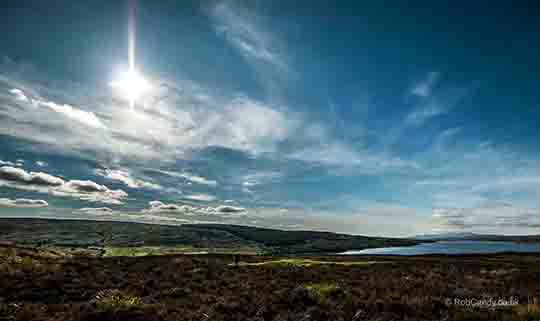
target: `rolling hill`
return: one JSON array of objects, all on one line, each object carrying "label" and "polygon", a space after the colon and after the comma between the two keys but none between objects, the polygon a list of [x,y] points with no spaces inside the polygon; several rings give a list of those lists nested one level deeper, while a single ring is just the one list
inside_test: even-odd
[{"label": "rolling hill", "polygon": [[353,249],[361,249],[388,246],[403,246],[417,244],[421,241],[406,239],[371,237],[312,231],[287,231],[244,226],[212,224],[195,224],[175,226],[107,221],[40,219],[26,218],[1,218],[0,223],[0,241],[11,241],[23,245],[46,245],[62,247],[104,247],[108,246],[121,247],[154,246],[186,246],[196,248],[224,248],[228,249],[249,248],[256,249],[264,253],[335,253]]}]

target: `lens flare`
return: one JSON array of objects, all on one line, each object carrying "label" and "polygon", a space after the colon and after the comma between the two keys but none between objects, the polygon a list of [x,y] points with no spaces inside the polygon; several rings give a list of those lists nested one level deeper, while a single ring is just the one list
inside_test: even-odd
[{"label": "lens flare", "polygon": [[129,101],[130,107],[132,110],[135,105],[135,101],[137,100],[145,93],[150,89],[150,84],[134,69],[131,68],[127,71],[122,73],[118,79],[110,83],[110,86],[118,90],[121,95]]},{"label": "lens flare", "polygon": [[143,78],[137,71],[135,67],[135,9],[134,0],[129,0],[128,9],[129,9],[128,24],[128,57],[129,69],[126,71],[120,74],[118,78],[110,83],[110,86],[118,90],[121,96],[129,101],[130,108],[134,109],[136,100],[137,100],[144,94],[151,89],[150,83]]}]

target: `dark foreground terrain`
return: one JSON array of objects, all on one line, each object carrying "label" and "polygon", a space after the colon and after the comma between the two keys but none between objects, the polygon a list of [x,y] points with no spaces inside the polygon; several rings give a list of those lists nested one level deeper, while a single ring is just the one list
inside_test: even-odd
[{"label": "dark foreground terrain", "polygon": [[536,301],[540,296],[540,256],[503,254],[486,256],[432,257],[314,257],[239,256],[237,264],[232,255],[178,255],[131,257],[102,257],[66,256],[57,250],[0,246],[0,320],[82,320],[91,321],[124,320],[128,321],[157,320],[321,320],[540,320],[540,307]]}]

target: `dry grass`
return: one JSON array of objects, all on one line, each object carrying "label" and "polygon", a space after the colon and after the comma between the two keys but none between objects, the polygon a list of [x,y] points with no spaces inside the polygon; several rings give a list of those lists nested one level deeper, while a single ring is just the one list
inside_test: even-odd
[{"label": "dry grass", "polygon": [[334,296],[341,293],[342,291],[341,287],[336,283],[332,283],[325,282],[321,283],[312,283],[304,286],[313,298],[319,303],[323,302],[329,298],[329,297]]},{"label": "dry grass", "polygon": [[141,304],[141,300],[139,297],[130,295],[116,289],[106,290],[101,291],[96,294],[95,299],[96,304],[99,309],[107,309],[105,310],[114,309],[112,310],[131,308],[129,307],[137,306]]},{"label": "dry grass", "polygon": [[281,259],[277,260],[272,260],[257,262],[239,262],[237,266],[261,266],[284,267],[308,267],[316,265],[325,265],[348,266],[364,266],[377,263],[384,263],[386,262],[370,261],[324,261],[308,259]]},{"label": "dry grass", "polygon": [[514,310],[517,316],[518,320],[531,321],[533,321],[540,320],[540,305],[538,304],[530,303],[528,304],[515,306]]}]

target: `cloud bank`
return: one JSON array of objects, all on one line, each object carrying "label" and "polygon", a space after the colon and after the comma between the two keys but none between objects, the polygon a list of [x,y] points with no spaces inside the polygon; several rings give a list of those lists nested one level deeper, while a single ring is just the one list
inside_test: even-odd
[{"label": "cloud bank", "polygon": [[112,190],[105,186],[101,185],[89,180],[71,180],[65,181],[64,179],[42,172],[28,172],[23,169],[3,165],[0,169],[0,186],[22,190],[48,194],[54,196],[69,197],[91,202],[99,202],[111,204],[123,204],[123,199],[127,198],[127,193],[121,190]]}]

